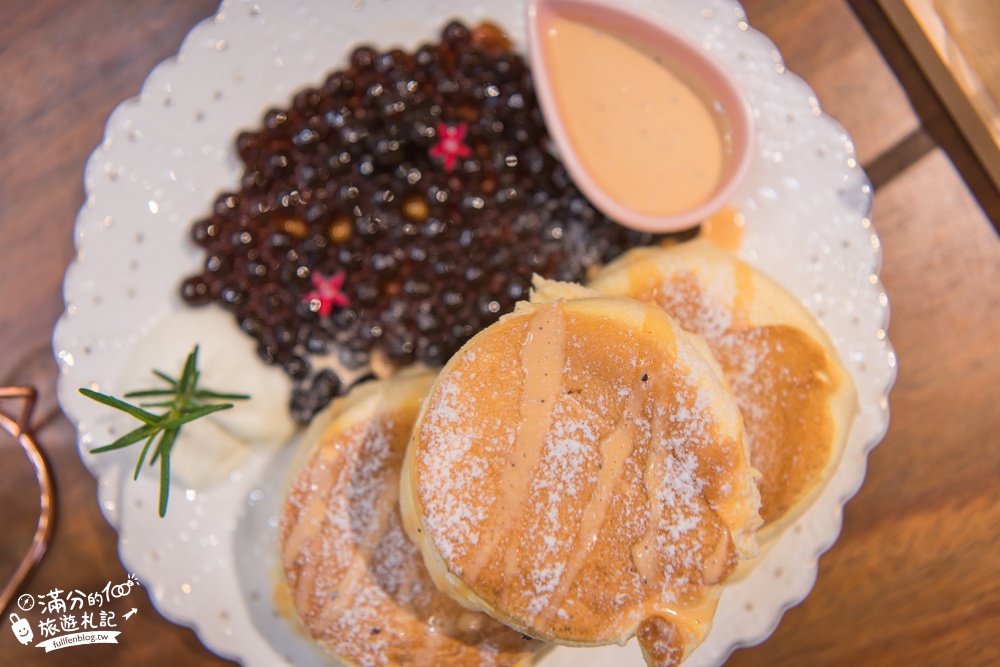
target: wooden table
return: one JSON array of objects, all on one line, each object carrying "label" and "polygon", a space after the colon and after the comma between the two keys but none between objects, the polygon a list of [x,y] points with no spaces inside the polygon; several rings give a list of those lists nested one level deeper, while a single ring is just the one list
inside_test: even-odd
[{"label": "wooden table", "polygon": [[[787,613],[774,635],[761,646],[736,652],[731,665],[1000,665],[1000,293],[1000,246],[995,225],[1000,218],[1000,199],[876,5],[870,0],[752,0],[746,3],[751,23],[774,39],[789,68],[810,83],[826,111],[846,127],[877,190],[872,217],[884,247],[883,278],[892,302],[891,339],[899,355],[899,377],[891,397],[892,421],[886,440],[871,454],[866,484],[846,509],[843,532],[835,547],[821,559],[817,586],[805,602]],[[54,402],[55,367],[49,348],[50,331],[63,306],[60,289],[64,270],[72,255],[72,222],[84,199],[81,173],[114,105],[137,92],[150,68],[175,53],[189,28],[215,11],[215,0],[157,2],[42,0],[0,4],[0,217],[0,384],[31,383],[42,392],[34,427],[54,467],[59,494],[59,522],[49,554],[30,582],[30,591],[92,591],[126,579],[116,553],[116,535],[98,511],[94,481],[78,460],[73,429]],[[119,664],[126,665],[211,665],[225,663],[202,647],[192,632],[161,619],[140,589],[128,599],[138,610],[119,646],[98,645],[47,654],[19,646],[6,630],[0,631],[0,663],[23,665]],[[34,530],[36,493],[32,473],[5,438],[0,476],[0,566],[6,578]]]}]

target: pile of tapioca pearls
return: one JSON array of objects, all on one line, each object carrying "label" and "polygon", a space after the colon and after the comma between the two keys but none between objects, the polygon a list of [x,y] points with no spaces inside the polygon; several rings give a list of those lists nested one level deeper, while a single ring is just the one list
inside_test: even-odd
[{"label": "pile of tapioca pearls", "polygon": [[267,111],[261,128],[240,133],[236,145],[245,167],[240,190],[219,196],[210,217],[194,224],[193,239],[208,252],[202,272],[183,281],[182,296],[192,306],[216,302],[233,312],[240,328],[256,339],[262,361],[281,365],[297,383],[290,404],[295,419],[303,423],[348,386],[332,369],[314,370],[310,358],[334,352],[349,371],[366,367],[374,360],[396,367],[418,361],[439,366],[476,332],[496,321],[526,295],[532,274],[569,281],[583,281],[589,271],[636,245],[650,244],[654,237],[621,228],[595,209],[579,192],[548,148],[548,137],[525,62],[497,28],[486,23],[471,30],[454,21],[445,27],[439,43],[425,45],[413,53],[356,48],[346,69],[332,73],[321,87],[298,92],[289,108]]}]

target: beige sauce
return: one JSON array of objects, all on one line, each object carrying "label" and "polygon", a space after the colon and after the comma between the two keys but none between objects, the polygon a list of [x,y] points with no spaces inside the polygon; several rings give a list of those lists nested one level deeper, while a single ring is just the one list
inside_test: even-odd
[{"label": "beige sauce", "polygon": [[[537,309],[529,320],[521,354],[524,377],[524,392],[521,408],[521,417],[517,431],[518,449],[524,453],[521,459],[512,461],[512,467],[505,472],[508,480],[493,510],[500,525],[480,546],[474,561],[465,569],[464,576],[470,582],[475,582],[479,573],[489,564],[500,541],[509,534],[514,534],[525,510],[524,502],[530,494],[531,477],[538,465],[544,449],[553,410],[561,389],[562,370],[565,359],[565,324],[558,306],[544,306]],[[510,581],[517,572],[519,549],[509,548],[504,558],[504,579]]]},{"label": "beige sauce", "polygon": [[666,65],[667,59],[595,27],[556,15],[542,28],[552,84],[568,137],[585,168],[611,198],[639,213],[665,215],[690,209],[707,200],[718,186],[726,166],[724,116],[713,110],[711,101],[697,91]]},{"label": "beige sauce", "polygon": [[636,638],[649,667],[675,667],[681,663],[685,656],[685,648],[701,633],[698,628],[710,628],[717,608],[717,598],[709,596],[694,606],[687,607],[679,605],[672,609],[648,609],[647,614],[637,629]]},{"label": "beige sauce", "polygon": [[[653,588],[658,585],[662,568],[658,557],[656,541],[663,515],[663,500],[656,491],[662,477],[666,448],[661,446],[649,448],[643,472],[643,485],[645,489],[650,513],[644,536],[636,543],[631,546],[631,555],[633,563],[646,586]],[[658,420],[653,423],[654,434],[651,442],[662,443],[666,437],[663,424]]]},{"label": "beige sauce", "polygon": [[633,389],[630,409],[621,415],[613,431],[599,443],[601,457],[596,488],[584,512],[573,550],[565,568],[565,574],[560,581],[551,603],[543,616],[550,627],[552,618],[561,602],[566,599],[572,585],[576,583],[580,571],[599,535],[616,492],[620,492],[618,486],[625,472],[626,461],[632,453],[636,437],[636,424],[643,407],[643,392]]}]

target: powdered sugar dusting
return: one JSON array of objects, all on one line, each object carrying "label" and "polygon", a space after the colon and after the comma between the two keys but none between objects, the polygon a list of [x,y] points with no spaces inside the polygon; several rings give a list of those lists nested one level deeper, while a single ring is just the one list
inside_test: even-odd
[{"label": "powdered sugar dusting", "polygon": [[[800,328],[780,324],[758,325],[751,323],[749,314],[756,296],[754,275],[749,267],[730,257],[725,264],[710,267],[680,264],[666,274],[660,284],[638,297],[655,301],[686,329],[701,336],[719,363],[741,411],[746,427],[746,443],[752,462],[763,474],[758,483],[762,501],[761,514],[768,523],[784,515],[821,477],[830,460],[832,449],[831,415],[826,400],[834,388],[826,379],[831,375],[830,360],[823,348]],[[769,307],[799,307],[794,297],[786,294],[787,305],[781,303],[782,293],[771,291]]]},{"label": "powdered sugar dusting", "polygon": [[[579,526],[585,512],[582,498],[596,482],[599,455],[598,446],[600,439],[598,428],[603,419],[570,396],[561,397],[553,411],[553,421],[549,430],[541,460],[533,475],[529,502],[526,534],[530,539],[522,539],[518,547],[533,554],[531,559],[522,559],[521,565],[526,567],[531,586],[527,615],[534,618],[558,601],[551,598],[563,582],[567,561],[566,526]],[[540,543],[531,540],[529,536],[542,536]]]},{"label": "powdered sugar dusting", "polygon": [[488,618],[465,610],[435,588],[416,548],[405,536],[397,502],[400,469],[416,408],[404,413],[385,411],[334,436],[317,451],[295,479],[284,509],[281,528],[284,566],[297,611],[308,629],[326,649],[347,663],[375,667],[440,664],[440,655],[447,655],[449,664],[509,667],[521,663],[542,646]]},{"label": "powdered sugar dusting", "polygon": [[737,286],[730,275],[714,275],[709,277],[702,274],[684,270],[674,273],[654,288],[651,294],[638,296],[643,299],[653,300],[677,320],[685,330],[697,333],[707,340],[713,341],[718,339],[733,328],[735,319],[740,315],[734,312]]},{"label": "powdered sugar dusting", "polygon": [[[440,376],[430,397],[416,438],[421,443],[414,456],[418,474],[415,489],[424,509],[423,522],[442,557],[460,574],[480,544],[482,525],[498,497],[497,487],[489,481],[498,475],[499,456],[504,456],[516,440],[515,426],[502,421],[491,409],[494,394],[516,392],[514,386],[498,387],[494,378],[516,378],[519,371],[519,360],[504,358],[486,350],[471,350],[466,348],[452,362],[449,372]],[[496,367],[496,376],[491,367]]]},{"label": "powdered sugar dusting", "polygon": [[434,465],[424,467],[419,489],[428,491],[435,497],[453,496],[455,500],[446,511],[437,511],[437,504],[425,499],[425,524],[435,539],[439,550],[447,561],[460,561],[479,541],[479,526],[486,516],[485,509],[473,509],[478,505],[466,502],[471,493],[473,480],[482,478],[485,472],[482,462],[473,455],[473,447],[485,437],[481,425],[462,418],[466,412],[474,409],[476,399],[471,395],[465,403],[460,389],[464,374],[457,373],[439,382],[437,394],[424,422],[422,433],[426,455],[421,456],[421,461],[433,461]]},{"label": "powdered sugar dusting", "polygon": [[[753,400],[754,396],[775,391],[775,383],[788,383],[790,370],[786,368],[780,369],[781,376],[772,379],[765,371],[766,362],[774,353],[770,346],[769,340],[760,329],[746,331],[746,336],[721,336],[713,341],[714,348],[720,351],[720,356],[729,362],[726,366],[726,377],[735,395],[745,419],[748,423],[759,423],[770,418],[769,411],[761,401]],[[748,447],[753,451],[754,428],[748,431]]]}]

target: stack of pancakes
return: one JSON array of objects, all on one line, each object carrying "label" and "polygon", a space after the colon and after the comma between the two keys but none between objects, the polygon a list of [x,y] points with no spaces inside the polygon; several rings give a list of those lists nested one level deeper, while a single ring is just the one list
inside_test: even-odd
[{"label": "stack of pancakes", "polygon": [[630,252],[600,272],[588,287],[539,281],[530,300],[472,339],[436,376],[427,370],[364,385],[333,405],[311,431],[284,509],[280,532],[285,572],[299,618],[327,650],[350,665],[452,664],[515,665],[536,661],[550,644],[589,646],[624,642],[635,635],[649,665],[677,665],[707,636],[723,584],[817,496],[837,461],[855,410],[854,388],[826,334],[798,301],[757,271],[702,241]]}]

